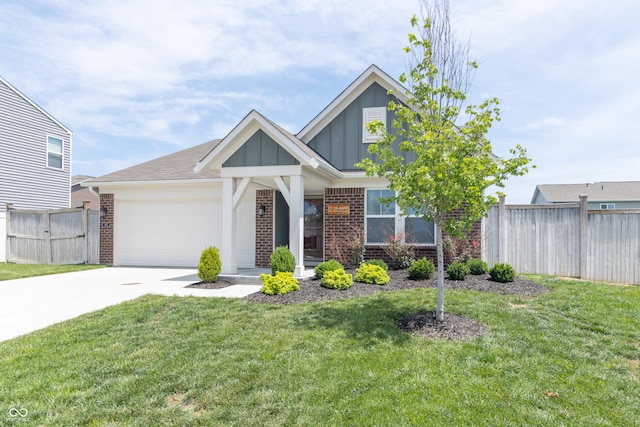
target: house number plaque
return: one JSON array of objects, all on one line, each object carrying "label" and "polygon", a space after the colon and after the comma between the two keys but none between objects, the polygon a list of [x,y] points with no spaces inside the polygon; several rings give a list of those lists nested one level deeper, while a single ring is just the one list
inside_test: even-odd
[{"label": "house number plaque", "polygon": [[348,204],[328,204],[327,207],[327,211],[328,215],[350,215],[350,205]]}]

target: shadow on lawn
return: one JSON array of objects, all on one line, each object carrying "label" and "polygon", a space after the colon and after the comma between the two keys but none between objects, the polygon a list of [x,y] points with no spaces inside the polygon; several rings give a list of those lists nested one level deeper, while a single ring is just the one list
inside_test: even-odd
[{"label": "shadow on lawn", "polygon": [[383,294],[379,294],[378,298],[355,299],[349,304],[332,304],[312,305],[307,312],[296,319],[296,325],[310,329],[325,328],[343,332],[346,337],[353,340],[363,347],[370,347],[382,341],[389,341],[395,344],[402,344],[410,341],[411,335],[402,331],[395,326],[396,321],[421,309],[415,307],[397,303]]}]

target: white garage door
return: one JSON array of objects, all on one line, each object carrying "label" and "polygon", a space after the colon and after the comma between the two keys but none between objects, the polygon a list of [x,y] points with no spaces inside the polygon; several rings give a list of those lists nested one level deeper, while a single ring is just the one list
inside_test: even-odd
[{"label": "white garage door", "polygon": [[196,267],[203,248],[212,245],[220,248],[220,204],[212,200],[186,200],[184,201],[120,201],[116,203],[116,224],[115,261],[116,265],[171,266]]}]

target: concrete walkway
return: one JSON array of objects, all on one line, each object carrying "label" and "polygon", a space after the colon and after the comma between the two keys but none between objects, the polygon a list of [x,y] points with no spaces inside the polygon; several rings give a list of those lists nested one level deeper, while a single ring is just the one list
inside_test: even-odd
[{"label": "concrete walkway", "polygon": [[148,294],[187,296],[240,298],[260,290],[260,284],[238,284],[221,289],[201,289],[185,288],[185,286],[199,281],[195,269],[109,267],[99,269],[5,281],[0,281],[0,341],[6,340],[97,310]]}]

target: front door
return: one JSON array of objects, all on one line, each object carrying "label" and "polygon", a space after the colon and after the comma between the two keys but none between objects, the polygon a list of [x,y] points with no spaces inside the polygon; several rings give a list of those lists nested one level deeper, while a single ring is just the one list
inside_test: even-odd
[{"label": "front door", "polygon": [[304,204],[304,263],[308,266],[312,266],[322,262],[323,258],[323,199],[305,199]]}]

